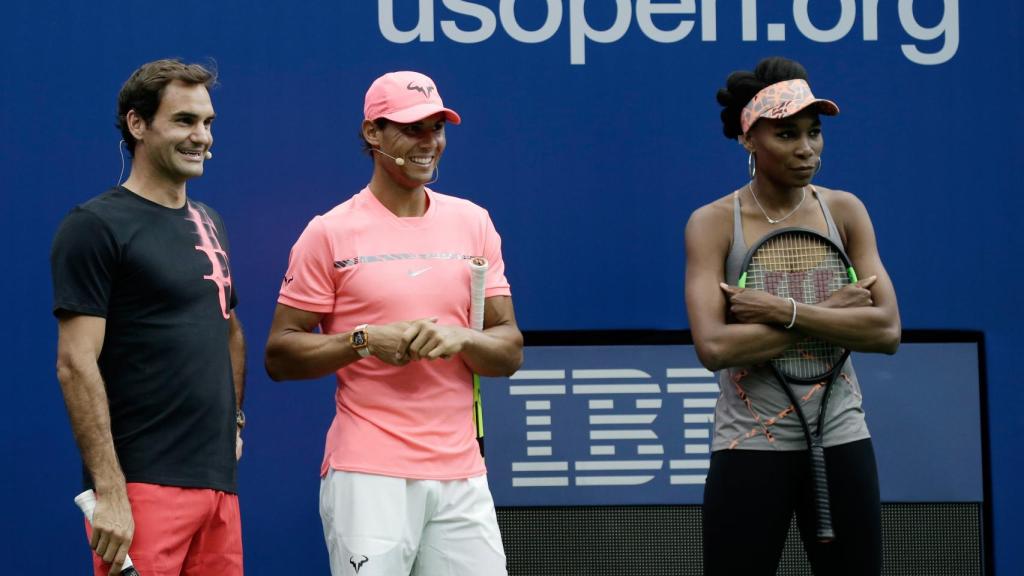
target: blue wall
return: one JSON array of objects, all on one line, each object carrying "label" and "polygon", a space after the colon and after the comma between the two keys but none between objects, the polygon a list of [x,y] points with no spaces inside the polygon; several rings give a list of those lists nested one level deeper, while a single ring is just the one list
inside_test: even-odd
[{"label": "blue wall", "polygon": [[[188,192],[218,208],[229,226],[242,319],[250,340],[247,451],[240,470],[248,565],[252,574],[281,573],[299,557],[321,572],[326,563],[316,511],[316,486],[322,439],[332,411],[330,380],[272,385],[262,372],[262,348],[289,248],[309,218],[344,200],[368,181],[370,166],[356,139],[365,87],[384,70],[417,69],[434,76],[447,103],[463,114],[464,124],[453,128],[438,190],[470,198],[489,208],[502,236],[520,324],[526,329],[684,329],[682,231],[690,211],[743,184],[746,158],[736,144],[721,137],[714,92],[733,69],[750,68],[763,56],[782,53],[805,63],[817,94],[837,99],[844,113],[825,122],[825,163],[819,183],[854,191],[874,217],[881,253],[896,284],[905,328],[982,329],[987,343],[995,561],[1000,574],[1024,573],[1020,448],[1022,392],[1016,362],[1020,235],[1011,233],[1024,207],[1017,190],[1022,122],[1021,3],[1011,0],[966,4],[951,0],[683,1],[693,14],[655,15],[651,24],[662,31],[684,26],[668,43],[646,21],[646,1],[579,0],[542,2],[427,0],[412,1],[186,2],[172,3],[18,1],[6,3],[0,25],[0,182],[4,203],[2,232],[14,266],[0,289],[10,310],[2,336],[9,404],[0,424],[4,469],[0,486],[9,501],[0,537],[18,574],[32,561],[46,572],[79,572],[86,559],[79,516],[70,502],[78,487],[78,459],[54,373],[55,325],[50,315],[48,248],[54,229],[69,207],[115,184],[120,166],[114,122],[115,94],[129,73],[142,62],[168,56],[217,59],[223,85],[214,92],[216,157]],[[927,394],[928,382],[900,382]]]}]

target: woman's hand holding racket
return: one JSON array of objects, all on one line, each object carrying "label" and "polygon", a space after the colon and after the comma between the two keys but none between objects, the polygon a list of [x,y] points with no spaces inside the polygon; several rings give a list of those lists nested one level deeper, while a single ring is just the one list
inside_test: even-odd
[{"label": "woman's hand holding racket", "polygon": [[791,318],[791,305],[788,300],[759,290],[734,287],[723,283],[719,285],[725,294],[729,305],[730,317],[737,322],[747,324],[786,324]]},{"label": "woman's hand holding racket", "polygon": [[873,298],[870,288],[877,280],[877,276],[871,276],[839,289],[818,305],[824,307],[840,309],[845,308],[868,307],[873,306]]},{"label": "woman's hand holding racket", "polygon": [[[748,324],[756,323],[772,325],[785,325],[791,319],[792,307],[788,300],[759,290],[734,287],[721,282],[720,287],[727,300],[731,316],[735,321]],[[833,293],[825,300],[816,305],[823,307],[839,309],[873,306],[873,300],[870,288],[877,279],[875,275],[845,286]]]}]

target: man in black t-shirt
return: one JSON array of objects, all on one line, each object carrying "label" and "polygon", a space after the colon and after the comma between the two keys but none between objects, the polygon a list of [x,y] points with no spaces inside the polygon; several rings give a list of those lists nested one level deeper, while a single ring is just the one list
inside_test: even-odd
[{"label": "man in black t-shirt", "polygon": [[236,483],[236,460],[240,457],[245,354],[244,339],[234,308],[237,300],[230,271],[226,230],[216,211],[186,196],[186,180],[203,175],[204,161],[211,157],[213,109],[208,90],[217,80],[206,68],[173,60],[161,60],[143,65],[125,82],[118,99],[119,128],[133,163],[127,181],[74,208],[60,225],[51,252],[55,314],[58,320],[58,377],[83,462],[85,485],[98,495],[90,535],[95,575],[119,574],[127,552],[141,574],[242,574],[242,547]]}]

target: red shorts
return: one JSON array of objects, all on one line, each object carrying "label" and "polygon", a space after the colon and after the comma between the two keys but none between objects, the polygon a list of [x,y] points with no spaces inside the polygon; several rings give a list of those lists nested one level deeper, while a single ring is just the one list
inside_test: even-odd
[{"label": "red shorts", "polygon": [[[147,576],[198,576],[202,575],[243,576],[243,560],[240,516],[237,495],[210,489],[183,488],[141,483],[127,483],[127,492],[135,525],[134,536],[128,553],[140,574]],[[93,552],[95,576],[107,576],[110,566]],[[86,523],[87,537],[91,536],[91,527]]]}]

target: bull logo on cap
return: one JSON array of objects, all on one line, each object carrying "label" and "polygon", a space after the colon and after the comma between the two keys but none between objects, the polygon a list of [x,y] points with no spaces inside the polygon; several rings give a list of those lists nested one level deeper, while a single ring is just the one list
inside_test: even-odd
[{"label": "bull logo on cap", "polygon": [[428,100],[431,96],[431,94],[437,89],[433,86],[427,86],[426,88],[416,85],[411,81],[407,86],[407,90],[414,91],[420,91]]}]

